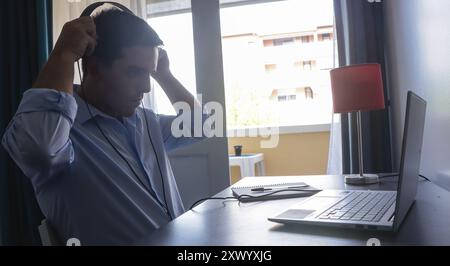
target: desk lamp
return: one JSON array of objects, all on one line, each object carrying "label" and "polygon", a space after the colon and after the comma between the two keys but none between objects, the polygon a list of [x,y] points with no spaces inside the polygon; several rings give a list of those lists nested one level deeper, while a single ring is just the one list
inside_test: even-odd
[{"label": "desk lamp", "polygon": [[362,141],[361,114],[364,111],[380,110],[385,108],[383,83],[381,71],[381,66],[378,64],[363,64],[359,65],[354,65],[338,68],[331,71],[331,77],[332,93],[334,108],[334,113],[346,113],[357,112],[358,151],[359,165],[359,175],[350,175],[345,177],[346,184],[361,185],[375,184],[379,182],[379,176],[375,174],[364,174]]}]

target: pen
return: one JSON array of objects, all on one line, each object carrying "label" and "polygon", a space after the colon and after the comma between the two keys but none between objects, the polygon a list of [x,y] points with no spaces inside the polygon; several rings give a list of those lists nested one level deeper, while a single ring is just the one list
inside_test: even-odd
[{"label": "pen", "polygon": [[[304,188],[309,186],[307,185],[302,185],[298,186],[284,187],[279,187],[278,189],[280,190],[285,189],[289,189]],[[250,190],[253,191],[258,192],[265,191],[270,191],[274,189],[270,188],[258,187],[260,188],[255,188]]]},{"label": "pen", "polygon": [[308,185],[299,185],[301,186],[297,186],[287,187],[288,189],[301,188],[308,187]]},{"label": "pen", "polygon": [[273,189],[270,188],[253,188],[255,189],[251,189],[251,191],[269,191]]}]

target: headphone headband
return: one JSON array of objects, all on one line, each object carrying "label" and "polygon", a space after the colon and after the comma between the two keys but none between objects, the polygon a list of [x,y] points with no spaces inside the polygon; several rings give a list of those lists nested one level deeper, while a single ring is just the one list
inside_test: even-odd
[{"label": "headphone headband", "polygon": [[80,17],[86,16],[90,16],[94,11],[96,9],[101,6],[105,4],[109,4],[114,6],[127,13],[134,15],[134,13],[126,7],[121,4],[115,2],[107,1],[103,1],[101,2],[97,2],[90,5],[83,11]]}]

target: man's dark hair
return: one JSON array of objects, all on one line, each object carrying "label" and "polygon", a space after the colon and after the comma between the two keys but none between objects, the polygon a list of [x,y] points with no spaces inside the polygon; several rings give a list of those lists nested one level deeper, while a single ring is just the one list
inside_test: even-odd
[{"label": "man's dark hair", "polygon": [[[94,22],[96,26],[97,38],[97,45],[94,52],[91,56],[97,57],[99,61],[105,65],[110,66],[113,62],[121,57],[123,49],[126,48],[136,46],[143,46],[156,47],[164,44],[163,43],[156,32],[142,19],[129,13],[123,11],[116,8],[111,8],[102,11],[98,14],[94,16]],[[83,72],[87,75],[86,60],[83,60]]]}]

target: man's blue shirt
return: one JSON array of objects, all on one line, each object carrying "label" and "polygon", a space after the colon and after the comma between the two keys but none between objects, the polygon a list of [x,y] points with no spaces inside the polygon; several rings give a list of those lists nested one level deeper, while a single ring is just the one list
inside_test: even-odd
[{"label": "man's blue shirt", "polygon": [[[124,161],[108,142],[97,127],[88,110],[87,105],[75,92],[73,95],[49,89],[31,89],[25,93],[17,112],[4,134],[2,144],[32,183],[41,209],[49,222],[53,225],[62,241],[72,238],[78,238],[85,245],[130,244],[144,237],[170,220],[165,210],[163,186],[169,211],[173,217],[179,216],[184,210],[166,151],[168,151],[199,141],[195,138],[174,138],[171,133],[171,124],[175,117],[155,115],[152,111],[138,108],[133,116],[124,118],[122,122],[105,114],[90,105],[90,110],[103,131],[118,150],[126,159],[139,177],[140,182]],[[144,114],[147,118],[151,137],[156,148],[154,152],[149,138]],[[162,176],[158,168],[155,151],[158,155]]]}]

